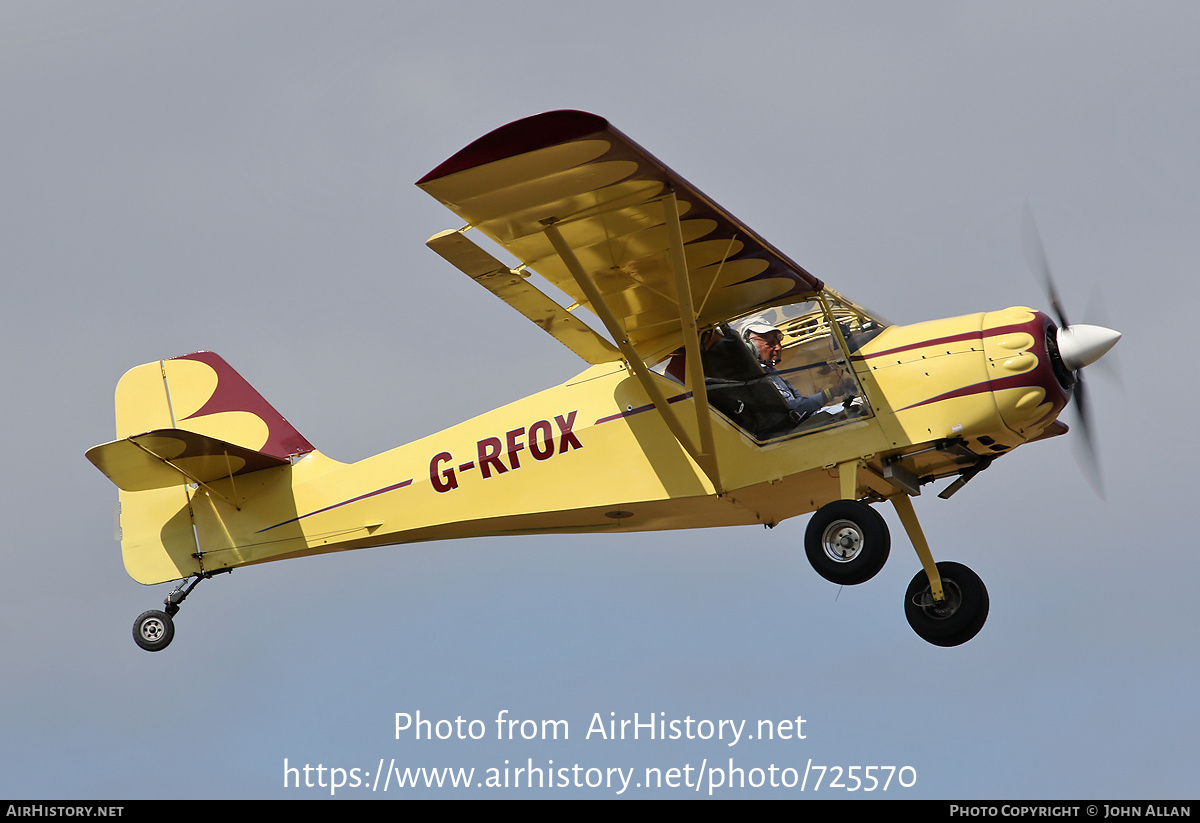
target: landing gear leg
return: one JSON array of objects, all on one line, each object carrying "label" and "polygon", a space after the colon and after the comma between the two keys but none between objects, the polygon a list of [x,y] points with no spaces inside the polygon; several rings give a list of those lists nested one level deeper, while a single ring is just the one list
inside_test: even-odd
[{"label": "landing gear leg", "polygon": [[941,600],[944,596],[939,575],[926,539],[921,528],[910,499],[906,494],[898,494],[890,498],[894,508],[901,521],[929,579],[932,592],[935,600]]},{"label": "landing gear leg", "polygon": [[178,612],[181,604],[201,580],[210,578],[215,575],[232,571],[231,567],[215,571],[198,573],[182,581],[164,600],[164,610],[149,610],[138,616],[133,626],[133,637],[136,644],[144,650],[154,652],[165,649],[171,642],[174,636],[173,618]]},{"label": "landing gear leg", "polygon": [[961,645],[974,637],[984,625],[989,609],[989,597],[983,582],[971,569],[958,563],[946,562],[935,563],[908,495],[900,494],[890,498],[922,563],[923,570],[914,577],[906,592],[905,613],[911,627],[923,639],[932,644],[945,647]]}]

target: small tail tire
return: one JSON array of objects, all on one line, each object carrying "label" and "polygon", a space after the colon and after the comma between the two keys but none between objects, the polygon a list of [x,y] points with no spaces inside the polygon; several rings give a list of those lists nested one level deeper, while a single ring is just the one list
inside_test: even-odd
[{"label": "small tail tire", "polygon": [[174,628],[171,616],[160,610],[149,610],[138,616],[133,625],[133,639],[139,647],[147,651],[156,652],[166,648],[172,641],[174,634]]}]

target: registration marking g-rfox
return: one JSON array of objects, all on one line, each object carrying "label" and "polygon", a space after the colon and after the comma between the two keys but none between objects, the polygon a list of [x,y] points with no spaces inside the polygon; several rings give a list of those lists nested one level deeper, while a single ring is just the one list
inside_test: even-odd
[{"label": "registration marking g-rfox", "polygon": [[[457,469],[453,467],[454,457],[450,452],[440,452],[431,459],[429,466],[429,476],[435,490],[444,493],[459,488],[458,474],[478,468],[483,479],[522,468],[520,452],[527,450],[536,461],[544,461],[573,449],[580,449],[583,445],[572,430],[578,410],[574,410],[566,415],[554,415],[554,422],[558,429],[557,443],[549,420],[539,420],[527,427],[521,427],[505,432],[503,440],[497,436],[481,438],[476,444],[476,460],[458,464]],[[502,457],[507,457],[507,465]]]},{"label": "registration marking g-rfox", "polygon": [[[429,476],[434,489],[439,492],[447,492],[459,488],[459,474],[477,468],[484,479],[522,468],[520,451],[528,451],[535,461],[544,461],[572,450],[584,448],[573,428],[578,409],[563,415],[553,415],[553,425],[549,420],[541,419],[525,427],[508,430],[503,437],[493,436],[482,438],[476,442],[476,460],[454,465],[454,456],[449,452],[443,451],[434,455],[429,464]],[[414,481],[410,478],[353,497],[269,526],[256,533],[261,533],[388,492],[407,487]]]}]

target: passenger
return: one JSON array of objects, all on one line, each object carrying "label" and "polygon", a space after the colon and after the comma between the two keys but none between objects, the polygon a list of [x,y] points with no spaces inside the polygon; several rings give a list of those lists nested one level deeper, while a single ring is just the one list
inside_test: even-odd
[{"label": "passenger", "polygon": [[845,377],[834,386],[812,395],[801,395],[774,367],[781,361],[783,333],[774,326],[758,319],[749,321],[742,326],[742,338],[764,369],[766,375],[776,387],[791,409],[806,417],[826,406],[834,404],[838,398],[847,401],[857,395],[857,385],[851,377]]}]

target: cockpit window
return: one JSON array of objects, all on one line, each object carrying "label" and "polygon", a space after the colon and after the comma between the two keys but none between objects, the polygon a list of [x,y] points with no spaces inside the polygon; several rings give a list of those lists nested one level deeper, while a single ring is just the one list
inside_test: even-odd
[{"label": "cockpit window", "polygon": [[701,346],[709,403],[759,442],[774,441],[834,427],[873,415],[872,409],[850,364],[850,355],[885,328],[886,323],[836,295],[825,293],[819,299],[783,306],[705,332]]}]

